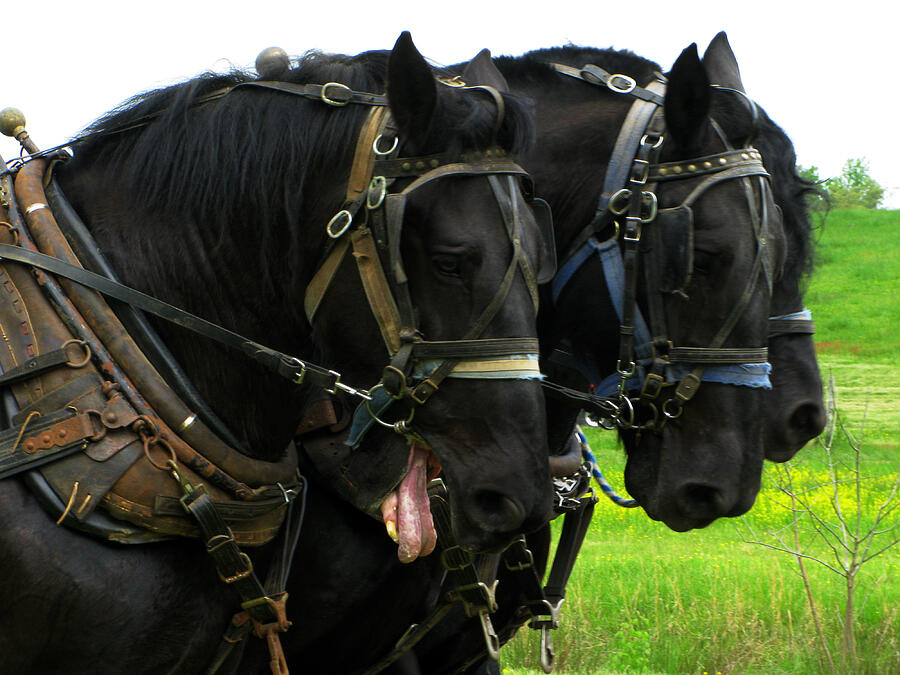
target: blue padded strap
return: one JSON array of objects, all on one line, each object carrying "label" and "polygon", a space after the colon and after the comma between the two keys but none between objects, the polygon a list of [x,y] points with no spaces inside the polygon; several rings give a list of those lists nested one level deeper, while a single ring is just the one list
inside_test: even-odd
[{"label": "blue padded strap", "polygon": [[562,291],[577,271],[591,255],[595,252],[591,244],[593,237],[591,237],[571,256],[570,256],[554,277],[551,284],[552,298],[553,302],[556,303]]},{"label": "blue padded strap", "polygon": [[354,413],[349,436],[344,444],[354,449],[359,446],[363,438],[370,428],[376,423],[369,409],[379,416],[394,403],[395,399],[391,398],[383,388],[379,387],[372,391],[372,401],[362,401]]}]

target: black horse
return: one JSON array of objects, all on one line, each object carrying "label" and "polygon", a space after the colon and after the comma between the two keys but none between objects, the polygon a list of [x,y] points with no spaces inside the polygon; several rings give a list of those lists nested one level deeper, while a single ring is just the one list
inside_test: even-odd
[{"label": "black horse", "polygon": [[[358,138],[371,109],[357,103],[386,90],[394,125],[374,141],[378,156],[420,157],[427,166],[415,173],[396,162],[397,180],[368,200],[374,213],[382,198],[403,197],[400,220],[390,221],[403,232],[390,272],[396,283],[402,262],[418,334],[404,333],[405,341],[437,340],[437,358],[465,361],[451,346],[479,339],[530,346],[499,349],[504,358],[528,350],[536,335],[533,290],[519,268],[539,268],[532,213],[518,188],[523,173],[506,160],[483,160],[488,151],[502,155],[521,149],[531,134],[527,110],[513,98],[488,89],[462,89],[440,85],[405,33],[392,51],[348,57],[311,54],[294,68],[268,68],[265,89],[246,75],[209,76],[140,96],[94,125],[76,146],[75,158],[57,170],[58,181],[123,282],[288,354],[332,357],[350,383],[379,383],[389,355],[358,280],[351,286],[347,257],[323,298],[313,330],[303,312],[303,293],[327,251],[328,234],[339,237],[347,189]],[[207,667],[238,600],[217,578],[212,561],[197,542],[175,540],[128,548],[93,539],[54,524],[19,478],[0,481],[2,533],[2,672],[199,672]],[[502,548],[514,534],[547,522],[550,500],[542,392],[536,378],[437,381],[439,392],[421,392],[414,419],[386,430],[377,425],[364,439],[359,452],[370,461],[368,496],[390,494],[413,460],[408,441],[430,447],[449,483],[453,530],[460,541],[473,550]],[[401,566],[380,524],[314,484],[305,498],[309,527],[303,530],[289,591],[296,599],[296,635],[306,642],[353,613],[334,598],[345,582],[377,581]],[[155,327],[197,390],[240,447],[257,459],[279,461],[294,435],[309,389],[288,383],[216,343],[161,322]],[[384,554],[361,568],[328,569],[315,597],[304,598],[304,581],[338,549],[349,560],[368,546]],[[332,537],[345,516],[365,525],[357,541],[335,541]],[[316,100],[290,95],[279,84],[319,86]],[[257,566],[264,569],[275,555],[270,545],[252,552]],[[374,634],[407,621],[402,618],[364,631],[381,650]],[[408,359],[393,371],[406,375],[421,359]],[[410,406],[401,401],[392,418],[405,420]],[[419,381],[400,381],[401,393]]]},{"label": "black horse", "polygon": [[[647,183],[657,182],[658,220],[647,224],[641,243],[639,306],[648,319],[654,357],[665,361],[680,347],[731,347],[741,352],[766,346],[771,284],[779,273],[785,250],[781,221],[768,190],[748,198],[743,178],[709,182],[730,153],[749,146],[755,133],[753,115],[741,96],[709,85],[718,62],[711,56],[702,63],[694,45],[683,52],[667,76],[662,111],[665,125],[649,135],[663,140]],[[565,47],[533,52],[519,59],[497,59],[497,64],[513,89],[535,99],[539,143],[523,160],[554,210],[558,251],[572,253],[616,236],[610,219],[596,218],[598,196],[607,192],[605,210],[623,211],[614,192],[624,186],[603,184],[610,174],[617,138],[636,99],[628,89],[653,100],[653,81],[659,82],[659,66],[629,53]],[[758,490],[764,452],[761,431],[767,393],[760,380],[735,381],[755,386],[736,386],[707,368],[696,392],[683,406],[676,404],[695,364],[689,362],[663,377],[676,386],[662,387],[659,395],[641,395],[654,404],[650,414],[669,421],[650,430],[623,429],[622,433],[628,455],[625,485],[649,515],[678,531],[703,526],[719,516],[738,516],[750,508]],[[555,280],[554,302],[542,305],[542,346],[567,339],[581,367],[595,384],[617,369],[616,360],[622,361],[617,324],[600,255],[590,255],[562,281]],[[754,231],[753,218],[766,217],[766,236]],[[590,63],[603,69],[585,79],[580,74]],[[566,255],[561,256],[560,269],[566,270]],[[613,74],[604,85],[602,72]],[[762,257],[762,270],[753,266]]]},{"label": "black horse", "polygon": [[[500,59],[496,62],[513,88],[535,99],[538,115],[538,143],[523,160],[538,177],[537,190],[553,204],[559,251],[567,250],[578,233],[593,219],[616,129],[631,102],[562,75],[545,62],[595,63],[624,72],[645,84],[660,68],[632,55],[567,48],[529,55],[521,59]],[[702,484],[674,500],[672,524],[697,526],[726,513],[733,516],[749,507],[757,490],[763,451],[761,433],[745,423],[757,423],[764,414],[765,394],[759,389],[706,382],[701,387],[711,392],[707,400],[694,399],[687,406],[713,410],[728,440],[742,440],[729,455],[730,448],[722,448],[721,458],[707,447],[692,453],[687,446],[693,431],[709,436],[717,433],[701,419],[670,421],[666,439],[683,435],[687,464],[713,461],[712,470],[700,463],[699,475],[715,477],[731,464],[746,465],[720,489],[742,495],[720,513],[713,490]],[[590,263],[581,268],[555,303],[545,298],[541,337],[544,352],[565,338],[590,357],[589,365],[614,369],[618,343],[618,322],[601,265]],[[374,637],[361,626],[358,616],[376,616],[381,626],[395,615],[383,612],[384,606],[407,606],[411,623],[423,620],[438,601],[441,570],[436,561],[426,559],[379,577],[385,585],[369,584],[354,592],[355,602],[335,588],[333,596],[352,609],[338,628],[322,640],[343,656],[349,645],[371,647]],[[723,149],[722,141],[705,127],[708,108],[692,109],[691,101],[709,102],[707,70],[717,66],[712,54],[701,64],[695,50],[688,50],[673,70],[665,103],[677,108],[671,123],[675,149],[669,161],[687,159]],[[740,274],[725,275],[707,253],[700,272],[685,291],[687,298],[676,295],[670,302],[686,304],[672,338],[702,347],[728,314],[722,295],[733,300],[745,283]],[[716,240],[719,253],[738,266],[752,255],[751,203],[746,200],[738,180],[714,186],[701,201],[711,201],[698,211],[697,236]],[[415,656],[407,655],[404,665],[415,673],[417,659],[425,673],[455,672],[484,647],[480,626],[460,630],[460,612],[422,642]],[[752,307],[741,319],[735,345],[764,345],[768,334],[769,296],[761,275]],[[716,92],[716,102],[728,140],[736,145],[754,133],[751,111],[734,103],[725,92]],[[549,409],[551,448],[557,453],[568,440],[574,415],[571,406]],[[482,59],[475,59],[461,75],[464,82],[506,87],[505,81]],[[341,667],[325,659],[307,643],[289,645],[294,660],[330,672],[340,672]],[[518,605],[517,588],[500,578],[501,608],[496,617],[498,626],[507,624]],[[782,233],[768,194],[761,195],[772,216],[768,224],[773,273],[778,266]],[[547,556],[547,529],[528,540],[539,559]],[[328,582],[327,563],[323,560],[321,578],[306,580],[306,597],[314,597],[316,583]],[[678,200],[703,180],[694,177],[675,198],[662,189],[658,197]],[[721,313],[695,325],[685,319],[712,311]],[[704,512],[696,519],[677,514],[678,508]],[[649,453],[630,438],[629,453]],[[707,133],[699,142],[692,119]],[[372,664],[360,654],[356,663],[359,668]],[[715,311],[703,305],[721,299]],[[746,417],[727,418],[738,408]],[[678,503],[692,498],[700,505]],[[642,304],[652,291],[643,290]],[[645,444],[652,431],[643,431]]]},{"label": "black horse", "polygon": [[[686,442],[664,447],[663,453],[686,450],[682,464],[701,466],[710,461],[733,462],[746,468],[735,476],[745,496],[730,516],[748,508],[756,491],[763,452],[768,460],[785,461],[822,430],[821,381],[811,339],[811,323],[797,315],[802,315],[802,278],[812,270],[811,228],[804,195],[814,188],[797,176],[793,147],[784,132],[755,104],[732,106],[744,93],[736,60],[723,32],[712,41],[701,62],[687,50],[671,72],[665,105],[679,95],[676,87],[683,86],[685,69],[695,78],[728,88],[711,90],[710,116],[722,122],[732,140],[748,133],[770,174],[775,201],[783,215],[788,255],[781,273],[773,282],[770,313],[774,316],[796,316],[791,321],[773,319],[768,341],[772,385],[756,408],[763,432],[744,445],[744,459],[728,454],[738,447],[711,451],[689,446],[696,424],[697,442],[708,432],[703,421],[679,420],[678,430]],[[645,86],[661,68],[628,52],[568,47],[531,52],[520,58],[503,57],[494,60],[513,90],[527,93],[536,103],[539,141],[522,162],[536,176],[540,195],[549,201],[554,211],[558,247],[562,252],[593,217],[613,148],[614,132],[629,97],[564,75],[547,64],[562,63],[579,69],[588,64],[598,65],[610,73],[623,73]],[[614,370],[619,337],[615,329],[618,320],[598,257],[594,256],[576,272],[556,301],[543,303],[541,332],[543,351],[564,340],[575,346],[595,383]],[[458,623],[427,638],[417,651],[425,672],[496,672],[491,663],[465,667],[466,662],[484,649],[477,625],[459,631]],[[553,451],[560,453],[570,432],[573,413],[568,403],[549,399],[548,420]],[[513,619],[511,612],[524,601],[501,567],[499,626]],[[546,560],[548,532],[528,537],[539,564]],[[570,385],[576,387],[581,375],[549,363],[548,371]],[[712,269],[708,269],[684,290],[693,301]],[[646,493],[632,467],[629,490],[639,498]],[[625,433],[629,462],[640,449],[631,434]],[[702,106],[692,113],[701,125],[707,117]],[[722,418],[718,413],[712,418],[725,428],[734,418]],[[720,475],[714,466],[708,465],[711,480]],[[726,395],[728,385],[717,385],[722,396]]]}]

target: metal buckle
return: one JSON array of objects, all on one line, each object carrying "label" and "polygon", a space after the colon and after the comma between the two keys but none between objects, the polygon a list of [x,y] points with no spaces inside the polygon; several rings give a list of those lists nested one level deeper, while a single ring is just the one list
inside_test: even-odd
[{"label": "metal buckle", "polygon": [[[345,233],[352,223],[353,216],[348,210],[344,209],[337,213],[331,218],[326,227],[326,231],[329,237],[336,239]],[[336,227],[336,223],[340,223],[339,227]]]},{"label": "metal buckle", "polygon": [[[658,212],[658,200],[656,195],[654,192],[644,191],[642,194],[642,201],[641,199],[642,208],[641,223],[649,223],[655,220]],[[647,215],[644,215],[644,205],[648,203],[647,211]]]},{"label": "metal buckle", "polygon": [[438,390],[439,386],[433,382],[430,378],[428,378],[420,383],[411,391],[409,396],[416,404],[423,405],[427,402],[428,398]]},{"label": "metal buckle", "polygon": [[522,549],[524,552],[525,561],[512,562],[504,558],[504,563],[507,570],[514,572],[519,572],[533,567],[533,554],[528,548],[523,545]]},{"label": "metal buckle", "polygon": [[634,242],[639,242],[641,238],[642,227],[641,227],[644,221],[641,217],[632,217],[630,216],[626,218],[626,227],[623,236],[623,241]]},{"label": "metal buckle", "polygon": [[682,403],[689,401],[696,393],[701,383],[700,377],[699,377],[692,372],[684,376],[676,388],[675,395],[679,400]]},{"label": "metal buckle", "polygon": [[630,182],[643,185],[647,182],[650,174],[650,164],[647,160],[636,158],[633,162],[630,174]]},{"label": "metal buckle", "polygon": [[235,582],[248,577],[253,573],[253,566],[252,562],[247,554],[243,552],[239,552],[239,557],[245,565],[245,569],[236,573],[235,575],[226,577],[220,572],[218,572],[220,579],[227,584],[231,584]]},{"label": "metal buckle", "polygon": [[299,371],[295,375],[293,381],[296,384],[302,384],[305,378],[306,373],[308,368],[306,363],[295,357],[293,357],[289,360],[294,364],[295,364],[299,367]]},{"label": "metal buckle", "polygon": [[[454,545],[443,550],[440,555],[441,565],[448,571],[458,571],[472,564],[474,560],[474,555],[468,550],[458,545]],[[460,564],[456,565],[450,560],[451,556],[458,553],[462,554],[463,560]]]},{"label": "metal buckle", "polygon": [[661,392],[665,381],[664,377],[655,373],[648,373],[646,377],[640,393],[640,398],[653,400],[657,398]]},{"label": "metal buckle", "polygon": [[611,74],[607,80],[606,85],[613,92],[621,94],[628,94],[635,90],[637,85],[635,79],[629,76],[622,74]]},{"label": "metal buckle", "polygon": [[[322,85],[320,96],[321,100],[327,104],[336,107],[342,107],[348,104],[352,95],[352,91],[348,86],[341,83],[334,82],[330,82]],[[328,95],[328,88],[334,88],[339,90],[348,94],[347,100],[334,99]]]}]

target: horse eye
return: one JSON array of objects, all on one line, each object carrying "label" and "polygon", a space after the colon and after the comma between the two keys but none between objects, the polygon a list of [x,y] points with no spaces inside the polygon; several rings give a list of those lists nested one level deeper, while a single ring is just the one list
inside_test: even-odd
[{"label": "horse eye", "polygon": [[713,270],[715,255],[709,252],[695,249],[694,254],[693,267],[695,272],[700,274],[707,275]]},{"label": "horse eye", "polygon": [[432,262],[439,273],[445,276],[456,277],[460,277],[460,266],[458,256],[452,255],[442,254],[432,256]]}]

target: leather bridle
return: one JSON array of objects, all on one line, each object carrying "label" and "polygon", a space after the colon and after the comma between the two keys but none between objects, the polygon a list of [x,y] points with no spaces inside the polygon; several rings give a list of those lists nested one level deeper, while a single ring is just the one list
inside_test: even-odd
[{"label": "leather bridle", "polygon": [[[348,442],[355,447],[374,422],[390,428],[414,441],[419,439],[409,424],[417,407],[425,404],[447,377],[527,379],[540,377],[537,337],[491,338],[481,337],[504,304],[518,273],[522,275],[537,313],[537,283],[548,280],[555,272],[555,255],[550,262],[529,261],[522,244],[535,234],[527,231],[522,209],[531,204],[536,216],[547,219],[542,232],[551,243],[549,212],[541,201],[533,198],[528,174],[499,147],[452,157],[437,155],[414,157],[398,156],[396,132],[389,113],[384,107],[373,110],[361,132],[344,206],[329,222],[326,230],[332,241],[331,250],[308,286],[304,304],[311,324],[339,265],[348,250],[352,250],[368,300],[390,358],[379,383],[369,390],[373,398],[360,405],[355,416],[355,430]],[[420,333],[401,253],[402,228],[407,201],[414,192],[441,179],[457,176],[486,177],[502,217],[513,254],[496,292],[460,340],[428,340]],[[410,416],[397,422],[384,422],[381,417],[388,405],[403,399],[411,406]],[[495,102],[503,102],[500,93],[488,86],[470,87],[490,92]],[[498,103],[495,130],[502,123],[503,105]],[[525,182],[527,199],[520,194],[520,180]]]},{"label": "leather bridle", "polygon": [[[646,428],[661,429],[668,420],[679,417],[704,380],[768,387],[767,347],[723,347],[761,282],[771,294],[773,271],[767,244],[771,214],[766,204],[772,191],[759,153],[750,146],[734,149],[711,119],[725,148],[724,152],[683,161],[664,163],[657,161],[666,135],[662,111],[666,81],[660,73],[647,87],[639,87],[630,76],[610,74],[593,64],[580,69],[558,64],[551,65],[559,72],[634,99],[616,141],[594,220],[577,235],[553,284],[553,296],[556,300],[569,280],[592,255],[601,254],[608,288],[620,319],[620,340],[616,373],[602,379],[593,390],[596,397],[615,397],[614,412],[609,414],[609,401],[599,410],[607,424],[627,429]],[[677,347],[669,338],[662,303],[662,292],[683,294],[692,270],[693,236],[693,204],[711,187],[726,180],[740,180],[744,188],[756,249],[745,289],[706,347]],[[659,209],[655,190],[660,183],[702,178],[678,207]],[[643,254],[649,322],[645,322],[637,305],[638,258]],[[651,412],[649,422],[636,423],[635,407],[642,406]],[[671,258],[661,257],[675,243],[675,268],[680,274],[668,274]],[[656,402],[664,387],[674,386],[674,393],[658,409]],[[616,234],[604,241],[597,237],[614,225]],[[730,372],[736,368],[742,374],[733,378]]]}]

